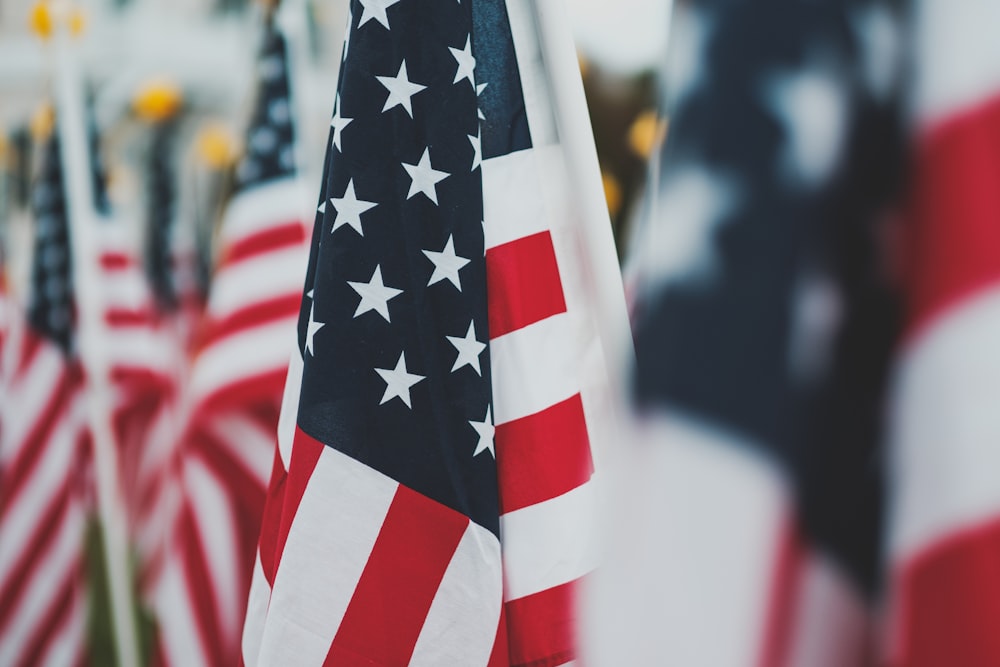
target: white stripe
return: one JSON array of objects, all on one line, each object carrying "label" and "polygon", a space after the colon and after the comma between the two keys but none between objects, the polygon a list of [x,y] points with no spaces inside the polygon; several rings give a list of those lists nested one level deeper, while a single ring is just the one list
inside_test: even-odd
[{"label": "white stripe", "polygon": [[308,250],[305,243],[276,250],[270,250],[230,264],[224,264],[213,279],[207,311],[213,319],[223,319],[245,308],[257,305],[271,299],[301,294],[308,260]]},{"label": "white stripe", "polygon": [[225,484],[198,457],[192,456],[185,461],[183,470],[184,488],[203,550],[208,577],[211,581],[216,604],[215,611],[223,637],[219,639],[226,643],[237,640],[242,625],[240,609],[244,601],[241,597],[236,565],[240,559],[235,523],[237,519]]},{"label": "white stripe", "polygon": [[269,430],[262,429],[255,420],[243,412],[231,412],[227,413],[213,413],[207,420],[207,427],[229,456],[241,463],[243,468],[250,473],[259,488],[264,489],[268,487],[270,471],[276,445],[276,434]]},{"label": "white stripe", "polygon": [[143,313],[150,313],[152,306],[152,298],[144,278],[135,266],[130,265],[122,269],[110,270],[106,268],[101,275],[99,284],[103,294],[103,302],[107,310],[119,309]]},{"label": "white stripe", "polygon": [[500,546],[495,536],[474,522],[470,522],[442,579],[416,642],[408,667],[438,667],[442,665],[485,666],[488,662],[497,633],[503,591],[500,552]]},{"label": "white stripe", "polygon": [[579,487],[558,497],[502,515],[500,519],[505,575],[505,600],[519,599],[577,579],[592,571],[597,566],[600,553],[595,527],[597,505],[596,482],[592,479]]},{"label": "white stripe", "polygon": [[271,590],[263,571],[258,550],[254,566],[245,620],[243,629],[241,649],[245,667],[256,667],[271,594]]},{"label": "white stripe", "polygon": [[607,555],[600,567],[584,581],[582,640],[586,664],[596,667],[627,665],[701,665],[715,667],[745,667],[748,660],[760,654],[774,570],[788,504],[783,481],[769,462],[755,457],[749,443],[674,416],[649,425],[641,433],[621,433],[622,440],[636,445],[622,452],[621,470],[616,469],[601,503],[611,503]]},{"label": "white stripe", "polygon": [[936,319],[903,355],[895,383],[891,414],[890,455],[890,555],[895,558],[905,557],[962,528],[1000,516],[1000,416],[996,397],[1000,394],[1000,354],[996,351],[1000,335],[1000,287],[994,287],[969,299]]},{"label": "white stripe", "polygon": [[988,100],[1000,93],[1000,43],[996,31],[1000,23],[1000,5],[993,0],[920,0],[916,3],[915,42],[918,65],[916,104],[918,117],[925,124],[943,120],[949,115]]},{"label": "white stripe", "polygon": [[195,396],[202,397],[249,377],[283,370],[288,362],[287,350],[289,341],[296,340],[295,319],[287,318],[266,325],[254,327],[224,338],[202,351],[195,361],[191,385]]},{"label": "white stripe", "polygon": [[83,547],[84,517],[80,506],[73,504],[57,529],[49,544],[48,550],[35,561],[30,574],[30,579],[21,598],[22,602],[0,636],[0,665],[21,664],[18,659],[37,626],[51,610],[62,589],[67,574],[81,562]]},{"label": "white stripe", "polygon": [[161,634],[161,646],[166,658],[166,664],[187,667],[209,667],[208,657],[204,654],[196,625],[196,617],[193,610],[194,606],[187,593],[191,588],[180,565],[184,561],[180,554],[170,553],[162,571],[157,591],[156,602],[159,630]]},{"label": "white stripe", "polygon": [[308,189],[300,180],[292,178],[272,182],[237,193],[232,199],[227,207],[220,230],[220,247],[228,247],[257,233],[267,230],[283,223],[308,220],[312,219],[312,206],[308,203],[313,199]]},{"label": "white stripe", "polygon": [[165,377],[172,377],[176,372],[177,357],[172,341],[166,332],[153,330],[144,326],[121,326],[109,327],[108,336],[111,343],[108,347],[109,360],[112,366],[145,369]]},{"label": "white stripe", "polygon": [[387,477],[331,448],[324,446],[292,524],[276,576],[260,648],[259,665],[317,665],[323,663],[372,550],[398,485]]},{"label": "white stripe", "polygon": [[541,147],[517,152],[485,160],[482,165],[485,232],[486,247],[490,248],[549,229],[561,221],[563,216],[554,216],[550,210],[550,202],[562,202],[562,190],[547,197],[542,185],[558,188],[564,183],[564,168],[562,164],[562,151],[557,147]]},{"label": "white stripe", "polygon": [[304,363],[297,346],[297,337],[289,363],[283,395],[278,425],[278,442],[279,452],[284,470],[287,472],[290,463],[295,432]]},{"label": "white stripe", "polygon": [[4,582],[13,574],[12,569],[37,529],[43,512],[51,499],[60,494],[68,483],[67,478],[75,461],[77,438],[77,431],[71,414],[64,413],[54,417],[59,420],[45,443],[40,443],[44,450],[31,475],[18,494],[11,499],[0,527],[0,582]]},{"label": "white stripe", "polygon": [[502,424],[543,410],[578,393],[581,387],[581,368],[590,367],[593,355],[601,354],[599,342],[588,334],[582,316],[567,313],[556,315],[490,341],[491,362],[493,371],[494,415],[496,424]]}]

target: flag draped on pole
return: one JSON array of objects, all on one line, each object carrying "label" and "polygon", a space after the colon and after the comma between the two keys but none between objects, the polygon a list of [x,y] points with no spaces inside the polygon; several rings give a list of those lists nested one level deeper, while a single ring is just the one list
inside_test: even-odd
[{"label": "flag draped on pole", "polygon": [[756,3],[688,2],[675,8],[667,85],[674,99],[669,134],[662,155],[658,211],[639,247],[643,285],[637,306],[634,399],[641,416],[629,457],[609,562],[596,577],[587,626],[592,665],[647,664],[708,665],[720,667],[848,666],[868,664],[874,643],[872,602],[879,593],[882,396],[899,310],[881,246],[885,235],[883,212],[898,184],[903,145],[893,44],[897,19],[892,2],[844,2],[772,6]]},{"label": "flag draped on pole", "polygon": [[45,145],[42,171],[32,190],[35,243],[27,317],[13,325],[5,344],[3,399],[0,417],[0,665],[78,664],[84,659],[86,611],[84,583],[84,534],[88,502],[86,469],[88,433],[82,398],[83,372],[74,354],[74,303],[65,190],[58,138],[53,135]]},{"label": "flag draped on pole", "polygon": [[153,584],[160,630],[159,651],[162,663],[181,666],[232,664],[238,660],[240,634],[271,460],[284,378],[288,368],[288,349],[293,340],[306,262],[307,234],[303,192],[296,173],[292,106],[285,39],[268,18],[258,63],[259,87],[247,140],[247,152],[237,170],[237,190],[228,206],[220,231],[220,259],[212,280],[199,347],[190,375],[191,406],[176,469],[180,505],[174,520],[164,563]]},{"label": "flag draped on pole", "polygon": [[[609,373],[594,294],[603,287],[625,311],[613,245],[590,246],[577,187],[601,191],[596,159],[571,166],[573,152],[592,158],[593,146],[573,147],[574,129],[587,122],[582,96],[558,98],[553,80],[580,84],[570,41],[550,38],[546,26],[566,27],[561,4],[540,8],[530,2],[421,3],[410,0],[381,3],[352,2],[299,326],[299,342],[288,377],[276,458],[243,638],[243,658],[246,665],[561,665],[576,658],[574,590],[598,558],[593,529],[594,455],[606,443],[610,418]],[[609,225],[602,204],[588,216]],[[615,267],[609,275],[595,268],[605,259]]]},{"label": "flag draped on pole", "polygon": [[1000,664],[1000,642],[995,621],[1000,611],[1000,473],[998,462],[1000,360],[995,343],[1000,332],[1000,80],[1000,43],[991,27],[1000,23],[1000,8],[993,2],[914,2],[916,59],[913,179],[906,208],[902,261],[907,297],[906,331],[899,357],[893,397],[888,495],[889,635],[888,664],[900,667],[921,667],[945,664],[981,666]]}]

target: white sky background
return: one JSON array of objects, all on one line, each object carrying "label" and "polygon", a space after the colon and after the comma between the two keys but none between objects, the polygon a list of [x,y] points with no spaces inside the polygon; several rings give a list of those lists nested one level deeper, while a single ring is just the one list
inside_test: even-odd
[{"label": "white sky background", "polygon": [[669,9],[673,0],[565,0],[570,13],[578,48],[583,55],[603,68],[619,73],[629,73],[658,66],[662,63],[669,25]]}]

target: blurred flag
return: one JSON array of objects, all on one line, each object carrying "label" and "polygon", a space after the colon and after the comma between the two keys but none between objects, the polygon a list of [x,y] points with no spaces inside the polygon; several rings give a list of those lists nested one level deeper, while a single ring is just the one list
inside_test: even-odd
[{"label": "blurred flag", "polygon": [[947,664],[977,666],[1000,664],[1000,637],[995,628],[1000,609],[1000,413],[997,408],[1000,385],[1000,241],[1000,51],[1000,43],[991,27],[1000,24],[1000,6],[985,0],[957,3],[931,0],[914,2],[916,62],[914,166],[907,209],[903,264],[908,303],[905,333],[895,380],[890,449],[888,560],[891,570],[889,605],[891,645],[887,665],[917,667]]},{"label": "blurred flag", "polygon": [[[608,441],[609,380],[594,304],[595,272],[587,246],[569,168],[569,121],[587,123],[571,40],[552,41],[544,26],[566,27],[562,5],[551,3],[543,10],[530,3],[473,1],[462,3],[353,3],[299,327],[299,347],[289,374],[275,467],[243,638],[244,664],[562,665],[576,658],[573,600],[576,584],[595,566],[593,452]],[[550,83],[556,78],[579,86],[579,98],[555,100]],[[604,217],[596,159],[586,176]],[[620,280],[615,272],[606,288],[623,303]],[[592,249],[614,264],[613,246]]]},{"label": "blurred flag", "polygon": [[192,369],[189,422],[182,440],[177,482],[181,499],[164,564],[154,584],[160,633],[160,659],[164,664],[189,666],[235,664],[271,460],[284,378],[287,372],[289,343],[293,339],[305,268],[307,231],[303,214],[304,192],[297,178],[289,78],[285,39],[268,19],[258,62],[259,88],[247,139],[247,153],[238,167],[237,188],[220,229],[220,259],[210,289],[200,344]]},{"label": "blurred flag", "polygon": [[73,349],[74,304],[67,209],[58,138],[54,135],[46,142],[41,173],[33,188],[32,199],[35,227],[35,243],[27,317],[13,324],[4,347],[4,371],[0,420],[0,665],[77,664],[84,660],[86,611],[84,584],[84,534],[88,501],[86,490],[87,434],[82,390],[83,374]]},{"label": "blurred flag", "polygon": [[707,667],[842,667],[870,664],[881,530],[881,408],[887,362],[895,337],[897,307],[883,255],[884,213],[899,179],[901,155],[893,2],[845,2],[772,6],[750,3],[691,2],[676,6],[667,83],[674,97],[669,135],[663,151],[658,211],[639,247],[643,285],[636,311],[637,362],[631,391],[641,417],[621,475],[609,560],[588,594],[588,665],[703,665]]}]

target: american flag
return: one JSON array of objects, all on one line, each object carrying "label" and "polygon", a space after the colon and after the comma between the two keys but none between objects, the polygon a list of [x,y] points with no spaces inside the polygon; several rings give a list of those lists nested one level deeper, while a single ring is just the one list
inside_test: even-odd
[{"label": "american flag", "polygon": [[83,374],[73,349],[74,305],[66,202],[58,138],[53,136],[45,144],[41,172],[32,190],[35,243],[27,317],[13,325],[5,345],[2,412],[0,416],[0,665],[78,664],[83,660],[86,617],[83,543],[88,500],[86,490],[87,430],[82,396]]},{"label": "american flag", "polygon": [[[244,664],[560,665],[576,658],[574,590],[595,564],[592,450],[607,442],[609,379],[592,296],[593,277],[571,184],[567,147],[549,78],[562,75],[579,84],[572,47],[564,41],[572,71],[551,71],[543,57],[552,55],[534,3],[506,2],[423,3],[352,1],[300,321],[299,344],[288,379],[276,457],[243,639]],[[566,24],[561,5],[551,5],[549,18]],[[595,160],[586,186],[600,188]],[[581,89],[574,112],[586,118]],[[623,300],[617,273],[610,288]],[[614,261],[611,244],[596,250]]]},{"label": "american flag", "polygon": [[593,665],[644,664],[842,667],[873,664],[882,532],[882,420],[884,393],[900,306],[886,261],[886,211],[900,183],[904,141],[899,103],[898,3],[845,0],[831,3],[791,4],[688,2],[675,7],[667,85],[672,97],[670,130],[662,155],[658,210],[639,246],[644,284],[637,311],[633,397],[642,417],[629,458],[626,497],[614,515],[619,521],[610,558],[595,585],[591,626]]},{"label": "american flag", "polygon": [[296,175],[293,115],[285,39],[268,18],[257,65],[259,84],[247,139],[247,152],[237,169],[237,188],[220,228],[220,260],[212,280],[199,349],[191,373],[191,407],[177,463],[174,493],[179,503],[164,561],[152,583],[160,631],[159,652],[162,663],[187,666],[233,664],[238,660],[240,634],[272,456],[283,383],[287,371],[306,262],[307,219],[303,214],[304,192]]},{"label": "american flag", "polygon": [[906,323],[894,386],[889,460],[887,553],[890,569],[888,605],[890,641],[886,664],[902,667],[923,667],[946,664],[980,666],[1000,664],[1000,640],[995,629],[1000,606],[997,572],[1000,550],[1000,468],[998,462],[1000,359],[995,342],[1000,332],[1000,163],[1000,44],[992,27],[1000,24],[1000,7],[989,1],[953,3],[936,0],[913,2],[915,23],[914,152],[912,181],[903,219],[902,269],[907,298]]}]

